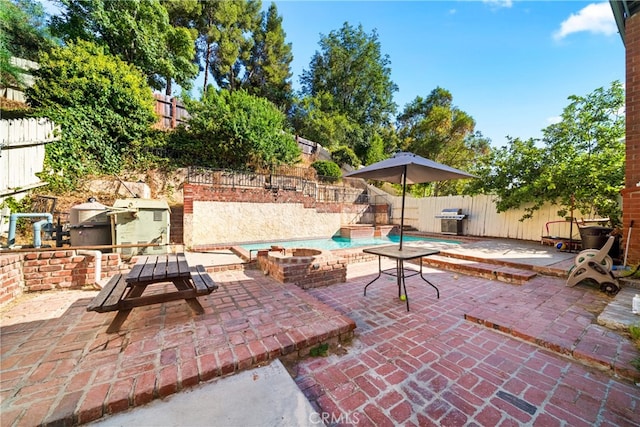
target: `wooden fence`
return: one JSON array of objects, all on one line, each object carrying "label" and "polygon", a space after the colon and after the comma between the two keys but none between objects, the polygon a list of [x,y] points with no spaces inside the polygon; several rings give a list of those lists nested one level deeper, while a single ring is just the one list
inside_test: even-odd
[{"label": "wooden fence", "polygon": [[0,120],[0,203],[4,197],[24,193],[28,190],[45,184],[35,175],[43,170],[43,164],[45,153],[45,144],[58,139],[55,135],[56,125],[47,119],[31,119],[5,120]]},{"label": "wooden fence", "polygon": [[159,117],[159,121],[155,126],[161,129],[174,129],[179,125],[187,122],[189,115],[182,101],[177,98],[158,93],[154,93],[154,97],[156,101],[155,108],[156,113]]},{"label": "wooden fence", "polygon": [[[25,71],[21,73],[22,81],[25,87],[31,87],[34,82],[34,78],[30,73],[29,75],[30,70],[37,69],[40,65],[35,62],[20,58],[12,57],[10,61],[12,65],[13,65]],[[24,102],[26,101],[24,93],[21,87],[10,86],[6,87],[0,84],[0,96],[13,101]]]},{"label": "wooden fence", "polygon": [[[571,222],[557,215],[560,206],[547,204],[533,214],[532,218],[520,221],[525,213],[524,209],[513,209],[506,212],[497,213],[496,209],[495,196],[487,195],[455,196],[420,198],[407,197],[405,203],[405,215],[404,224],[415,228],[423,232],[441,233],[441,220],[435,217],[445,208],[460,208],[467,217],[463,222],[463,234],[472,236],[505,238],[540,241],[542,236],[550,235],[568,238],[572,230],[574,239],[581,240],[576,224],[571,230]],[[384,199],[392,205],[392,222],[399,224],[401,212],[401,197],[389,196],[373,186],[369,186],[370,198],[378,194],[384,195]],[[582,219],[579,213],[575,211],[574,216],[578,219]]]}]

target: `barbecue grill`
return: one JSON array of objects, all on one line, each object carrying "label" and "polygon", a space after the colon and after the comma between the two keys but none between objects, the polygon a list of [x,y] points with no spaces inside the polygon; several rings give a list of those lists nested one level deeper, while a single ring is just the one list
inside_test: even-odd
[{"label": "barbecue grill", "polygon": [[458,208],[445,208],[437,215],[434,217],[441,219],[441,233],[446,234],[462,235],[462,222],[467,216],[466,214],[462,214],[462,210]]}]

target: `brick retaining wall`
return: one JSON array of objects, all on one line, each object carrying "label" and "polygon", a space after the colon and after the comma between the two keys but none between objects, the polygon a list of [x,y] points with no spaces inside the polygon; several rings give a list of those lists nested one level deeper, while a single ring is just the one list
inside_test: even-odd
[{"label": "brick retaining wall", "polygon": [[[95,260],[92,256],[79,255],[73,250],[61,250],[25,252],[0,255],[0,305],[6,304],[22,294],[28,292],[70,289],[79,289],[88,284],[94,284],[95,266]],[[130,264],[123,263],[118,253],[102,254],[101,271],[101,278],[107,278],[116,273],[130,269]]]},{"label": "brick retaining wall", "polygon": [[[184,214],[193,213],[193,200],[200,201],[235,202],[248,203],[301,203],[307,208],[315,208],[318,212],[329,213],[340,213],[346,208],[350,208],[352,204],[317,202],[315,198],[307,196],[300,192],[296,191],[281,191],[277,193],[258,188],[246,188],[218,187],[201,185],[185,184],[183,189],[184,199]],[[353,209],[361,210],[361,206]]]},{"label": "brick retaining wall", "polygon": [[0,306],[11,301],[23,293],[23,285],[21,257],[14,254],[0,256]]},{"label": "brick retaining wall", "polygon": [[184,244],[183,233],[183,205],[174,205],[170,207],[170,242],[174,244]]}]

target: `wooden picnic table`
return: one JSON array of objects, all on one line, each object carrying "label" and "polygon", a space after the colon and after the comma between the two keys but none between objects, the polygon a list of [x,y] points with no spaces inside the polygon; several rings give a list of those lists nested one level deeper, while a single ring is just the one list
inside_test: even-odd
[{"label": "wooden picnic table", "polygon": [[[197,297],[209,294],[219,287],[208,274],[202,265],[190,266],[183,253],[152,256],[141,256],[128,274],[115,274],[89,305],[86,311],[106,312],[117,311],[116,315],[108,328],[107,333],[118,332],[121,326],[128,316],[133,308],[154,304],[183,299],[197,315],[204,313],[204,309],[198,301]],[[142,296],[148,285],[172,282],[176,290],[165,287],[165,291]]]}]

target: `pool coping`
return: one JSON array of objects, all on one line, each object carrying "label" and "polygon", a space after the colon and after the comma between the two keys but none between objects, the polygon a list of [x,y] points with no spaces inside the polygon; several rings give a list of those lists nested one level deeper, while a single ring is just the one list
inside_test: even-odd
[{"label": "pool coping", "polygon": [[[440,254],[440,258],[445,258],[445,261],[435,260],[426,264],[439,269],[457,270],[458,272],[485,277],[491,277],[508,282],[522,282],[530,279],[531,271],[540,274],[559,277],[565,277],[568,269],[564,263],[547,266],[536,266],[526,262],[517,262],[498,259],[485,258],[477,254],[465,254],[461,255],[454,252],[443,249]],[[209,272],[249,268],[257,268],[255,257],[252,257],[250,251],[236,243],[231,244],[201,245],[192,249],[196,251],[230,250],[244,262],[234,264],[204,265]],[[346,260],[347,264],[370,261],[376,257],[362,252],[365,249],[379,245],[365,245],[351,248],[345,248],[329,250],[333,254]],[[448,236],[453,237],[462,245],[493,240],[485,237],[463,236]],[[443,239],[441,234],[414,232],[404,234],[410,236],[432,238],[450,241],[455,240],[451,238]],[[502,272],[496,270],[495,266],[523,270],[519,272],[509,272],[507,279],[502,278]],[[476,263],[471,269],[460,265],[460,260]],[[523,276],[522,280],[513,280],[512,276],[521,272]],[[265,243],[265,249],[269,250],[271,246],[277,246],[277,242],[273,245]],[[533,241],[525,241],[525,243],[532,244],[538,243]],[[301,242],[310,239],[300,239]],[[481,270],[479,275],[476,270]]]}]

